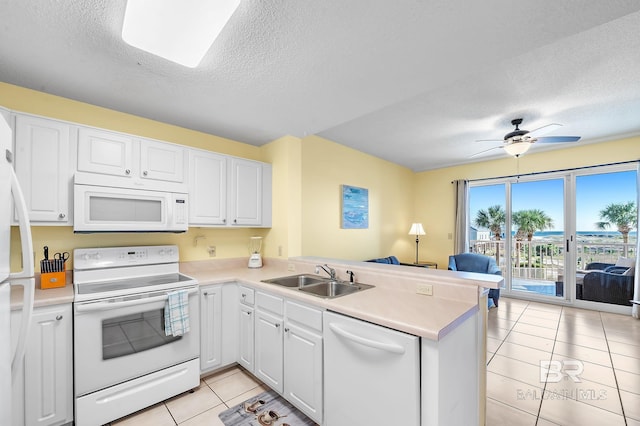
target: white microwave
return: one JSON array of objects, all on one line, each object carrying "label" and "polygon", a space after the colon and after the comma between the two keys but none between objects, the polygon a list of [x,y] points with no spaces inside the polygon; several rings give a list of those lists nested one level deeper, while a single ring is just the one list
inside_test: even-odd
[{"label": "white microwave", "polygon": [[184,232],[188,230],[188,200],[187,193],[183,193],[131,188],[112,187],[78,183],[77,178],[74,187],[74,232],[79,233],[108,232]]}]

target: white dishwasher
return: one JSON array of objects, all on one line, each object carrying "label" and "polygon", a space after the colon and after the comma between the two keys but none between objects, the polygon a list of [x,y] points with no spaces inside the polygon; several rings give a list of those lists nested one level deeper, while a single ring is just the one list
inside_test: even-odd
[{"label": "white dishwasher", "polygon": [[331,312],[325,312],[323,317],[324,343],[324,366],[325,426],[391,425],[418,426],[420,422],[420,362],[418,337]]}]

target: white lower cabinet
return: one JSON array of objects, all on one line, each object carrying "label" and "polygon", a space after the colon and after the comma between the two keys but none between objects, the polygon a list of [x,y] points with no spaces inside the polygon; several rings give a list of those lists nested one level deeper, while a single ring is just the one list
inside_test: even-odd
[{"label": "white lower cabinet", "polygon": [[238,323],[237,287],[236,283],[221,284],[204,286],[200,287],[200,328],[201,332],[200,341],[200,373],[211,371],[235,363],[237,359]]},{"label": "white lower cabinet", "polygon": [[[72,315],[71,304],[35,308],[34,312],[23,365],[22,374],[13,385],[12,422],[13,426],[23,426],[42,425],[53,426],[73,422],[72,329]],[[12,311],[12,330],[16,327],[20,317],[20,311]]]},{"label": "white lower cabinet", "polygon": [[200,289],[200,328],[201,332],[200,341],[200,368],[201,372],[213,369],[219,367],[222,363],[222,286],[218,285],[207,286]]},{"label": "white lower cabinet", "polygon": [[239,309],[238,336],[239,341],[238,348],[238,363],[247,370],[253,373],[254,371],[254,310],[251,306],[240,304]]},{"label": "white lower cabinet", "polygon": [[284,397],[318,424],[322,424],[323,416],[323,349],[322,326],[322,311],[296,302],[287,300],[285,306],[286,317],[284,325]]},{"label": "white lower cabinet", "polygon": [[266,384],[279,393],[283,393],[283,317],[284,302],[282,298],[261,292],[257,292],[256,301],[255,334],[255,375]]}]

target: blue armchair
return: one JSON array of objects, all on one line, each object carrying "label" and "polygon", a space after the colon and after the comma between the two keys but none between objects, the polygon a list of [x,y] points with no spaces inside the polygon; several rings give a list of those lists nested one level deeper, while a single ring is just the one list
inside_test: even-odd
[{"label": "blue armchair", "polygon": [[[460,271],[473,272],[497,275],[502,275],[499,267],[498,267],[494,258],[480,254],[474,253],[464,253],[456,255],[449,256],[449,260],[448,269],[454,271]],[[491,299],[496,307],[498,306],[498,300],[500,296],[500,289],[489,289],[488,299]]]}]

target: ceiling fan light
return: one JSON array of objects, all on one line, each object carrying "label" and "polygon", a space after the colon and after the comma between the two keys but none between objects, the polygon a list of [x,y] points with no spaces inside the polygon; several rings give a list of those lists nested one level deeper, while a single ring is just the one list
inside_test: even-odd
[{"label": "ceiling fan light", "polygon": [[516,142],[508,144],[504,146],[504,150],[510,155],[517,157],[525,153],[531,148],[532,142],[526,141],[522,141],[520,142]]},{"label": "ceiling fan light", "polygon": [[127,0],[122,32],[122,38],[127,44],[185,66],[193,68],[197,67],[200,62],[239,5],[240,0],[184,0],[180,1],[170,0]]}]

